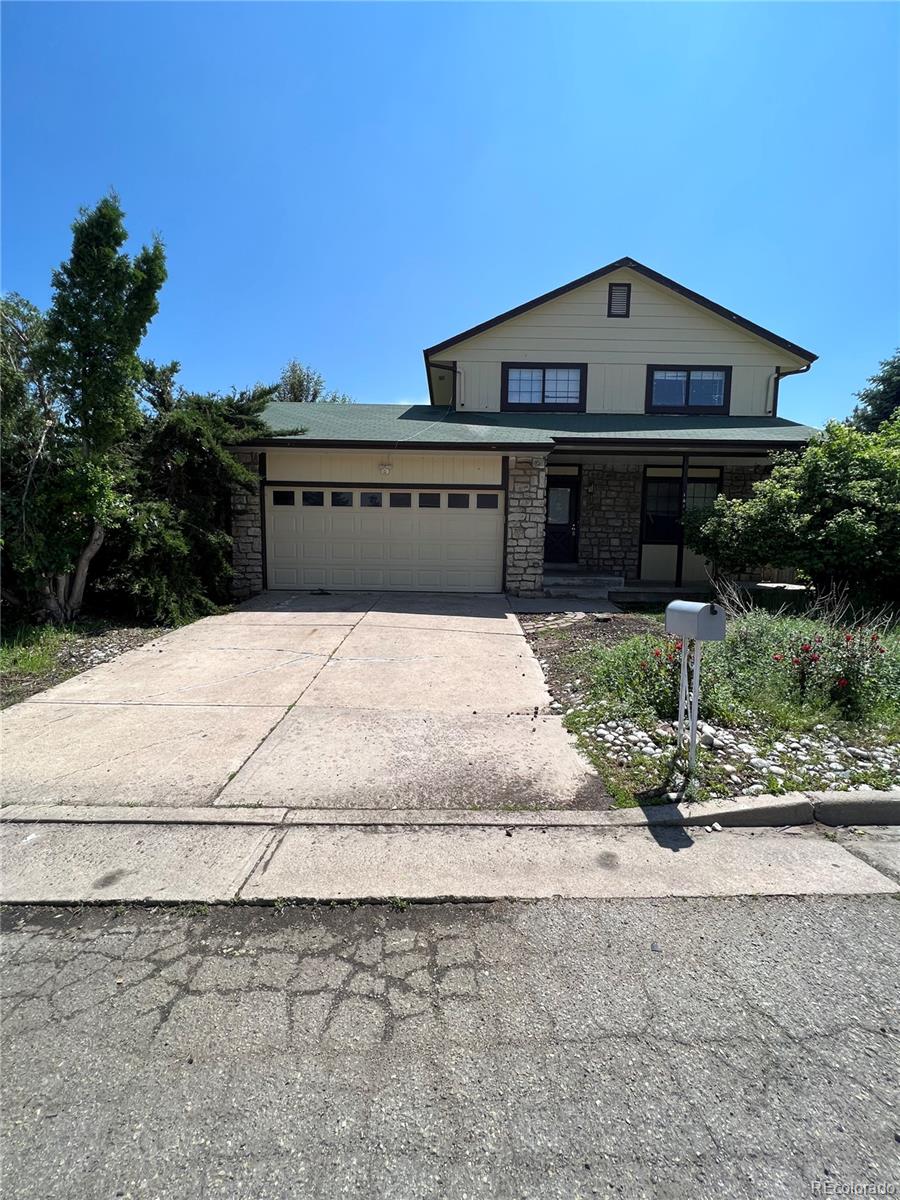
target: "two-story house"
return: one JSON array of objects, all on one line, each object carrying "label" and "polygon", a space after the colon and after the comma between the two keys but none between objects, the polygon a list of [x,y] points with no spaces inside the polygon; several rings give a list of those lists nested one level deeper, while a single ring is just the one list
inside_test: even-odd
[{"label": "two-story house", "polygon": [[[260,472],[259,496],[238,498],[234,516],[236,593],[244,596],[265,588],[377,589],[542,594],[546,580],[570,571],[613,587],[624,583],[679,587],[706,581],[706,565],[683,546],[681,515],[687,509],[708,505],[718,492],[742,496],[766,470],[769,450],[802,447],[814,430],[778,417],[779,384],[783,377],[808,370],[816,355],[626,257],[424,350],[430,405],[271,405],[266,416],[275,435],[240,451]],[[301,425],[303,433],[277,435]]]}]

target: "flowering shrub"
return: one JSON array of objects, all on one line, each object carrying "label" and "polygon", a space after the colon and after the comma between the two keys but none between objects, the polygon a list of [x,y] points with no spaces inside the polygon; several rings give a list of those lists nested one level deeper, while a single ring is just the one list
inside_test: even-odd
[{"label": "flowering shrub", "polygon": [[864,631],[850,632],[831,629],[800,641],[789,656],[777,652],[772,655],[773,662],[782,663],[792,674],[794,684],[802,700],[817,695],[828,698],[845,717],[852,719],[863,714],[874,697],[881,689],[884,666],[882,657],[887,653],[878,631]]},{"label": "flowering shrub", "polygon": [[[810,728],[822,719],[873,720],[891,723],[900,730],[900,633],[861,627],[841,628],[824,621],[754,610],[729,622],[725,642],[708,644],[703,649],[700,717],[728,726],[740,726],[762,720],[773,728]],[[661,633],[657,636],[642,634],[610,648],[593,648],[581,666],[592,680],[588,691],[591,707],[610,716],[673,719],[677,714],[681,643]]]},{"label": "flowering shrub", "polygon": [[639,677],[637,683],[647,707],[660,716],[671,718],[677,714],[682,642],[671,638],[665,638],[650,646],[648,652],[638,662]]}]

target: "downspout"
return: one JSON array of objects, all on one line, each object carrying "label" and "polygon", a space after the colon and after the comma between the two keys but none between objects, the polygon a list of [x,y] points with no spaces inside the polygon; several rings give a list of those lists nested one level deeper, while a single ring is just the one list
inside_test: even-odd
[{"label": "downspout", "polygon": [[780,380],[784,377],[806,373],[811,369],[812,363],[810,362],[803,367],[793,370],[782,371],[780,368],[776,368],[774,375],[770,377],[772,382],[772,400],[771,411],[767,414],[772,417],[777,417]]}]

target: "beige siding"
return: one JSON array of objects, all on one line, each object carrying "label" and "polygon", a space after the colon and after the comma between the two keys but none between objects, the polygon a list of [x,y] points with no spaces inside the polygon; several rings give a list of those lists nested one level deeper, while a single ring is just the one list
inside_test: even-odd
[{"label": "beige siding", "polygon": [[[392,451],[349,451],[333,452],[299,449],[268,449],[266,474],[269,481],[337,483],[374,483],[398,485],[434,484],[497,485],[502,482],[502,456],[493,454]],[[381,466],[390,466],[390,472],[384,473]]]},{"label": "beige siding", "polygon": [[[772,380],[776,368],[791,369],[804,365],[804,361],[742,329],[737,325],[626,269],[595,281],[439,353],[441,361],[456,360],[459,370],[457,401],[459,409],[497,410],[500,402],[500,363],[512,361],[588,363],[587,411],[643,412],[647,364],[732,365],[732,413],[736,415],[764,415],[770,408]],[[605,315],[609,282],[631,282],[631,317],[612,320]]]}]

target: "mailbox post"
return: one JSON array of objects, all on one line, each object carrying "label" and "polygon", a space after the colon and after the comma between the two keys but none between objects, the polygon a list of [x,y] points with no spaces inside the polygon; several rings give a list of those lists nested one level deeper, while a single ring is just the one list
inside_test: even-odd
[{"label": "mailbox post", "polygon": [[[688,761],[690,771],[695,767],[699,704],[702,646],[704,642],[725,640],[725,614],[721,607],[713,603],[702,603],[687,601],[673,601],[666,608],[665,627],[667,633],[680,638],[682,642],[678,714],[677,744],[680,749],[683,744],[684,732],[687,725],[689,738]],[[689,658],[691,670],[689,683],[688,674]]]}]

